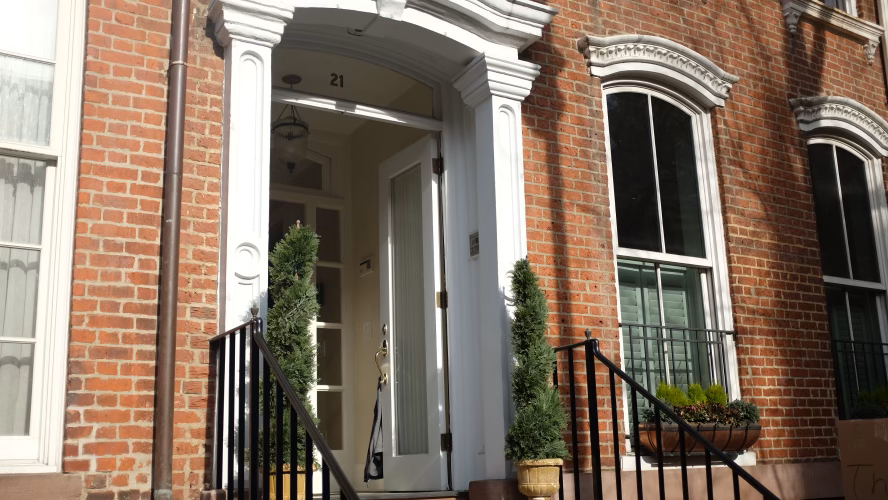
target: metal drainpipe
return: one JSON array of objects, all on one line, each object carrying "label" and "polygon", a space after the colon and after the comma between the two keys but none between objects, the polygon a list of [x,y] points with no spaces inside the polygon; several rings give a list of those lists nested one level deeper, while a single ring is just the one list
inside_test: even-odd
[{"label": "metal drainpipe", "polygon": [[172,476],[176,346],[177,300],[181,215],[183,149],[184,137],[184,115],[185,111],[190,0],[173,0],[172,9],[166,137],[165,141],[164,194],[161,242],[160,295],[156,364],[155,401],[155,425],[152,492],[155,500],[172,500]]}]

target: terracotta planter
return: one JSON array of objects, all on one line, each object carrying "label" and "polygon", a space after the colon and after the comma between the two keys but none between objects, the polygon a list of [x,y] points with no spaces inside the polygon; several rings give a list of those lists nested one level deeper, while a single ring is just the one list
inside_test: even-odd
[{"label": "terracotta planter", "polygon": [[563,462],[561,459],[541,459],[537,460],[524,460],[516,462],[518,483],[519,491],[532,500],[541,500],[548,499],[558,491],[559,487],[559,479],[560,467]]},{"label": "terracotta planter", "polygon": [[[760,438],[761,426],[752,424],[744,426],[731,426],[715,424],[691,424],[698,433],[708,440],[719,450],[725,452],[738,452],[748,449]],[[673,424],[661,424],[661,440],[663,453],[679,453],[680,449],[678,425]],[[639,441],[642,446],[654,453],[658,452],[656,430],[656,423],[645,422],[639,424]],[[704,447],[690,435],[685,433],[685,449],[687,453],[704,451]]]}]

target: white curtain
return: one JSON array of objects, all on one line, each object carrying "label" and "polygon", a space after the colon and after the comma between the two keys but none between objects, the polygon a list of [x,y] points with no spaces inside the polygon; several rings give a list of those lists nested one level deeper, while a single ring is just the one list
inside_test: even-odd
[{"label": "white curtain", "polygon": [[49,63],[36,62],[13,57],[0,55],[0,139],[9,141],[41,145],[50,145],[50,123],[54,66]]},{"label": "white curtain", "polygon": [[[0,435],[23,435],[28,433],[33,359],[39,271],[44,191],[47,164],[41,161],[0,156],[0,337],[21,339],[27,343],[0,342]],[[32,248],[14,248],[15,244]]]},{"label": "white curtain", "polygon": [[392,341],[395,351],[394,408],[398,455],[424,454],[428,452],[428,427],[425,329],[423,275],[423,236],[421,172],[417,166],[391,180],[392,240],[393,312]]}]

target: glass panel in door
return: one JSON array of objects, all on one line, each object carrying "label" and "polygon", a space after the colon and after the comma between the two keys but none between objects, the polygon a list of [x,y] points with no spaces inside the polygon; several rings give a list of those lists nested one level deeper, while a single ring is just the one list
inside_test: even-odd
[{"label": "glass panel in door", "polygon": [[393,324],[392,332],[394,356],[398,361],[394,366],[395,420],[397,451],[398,455],[424,454],[429,452],[425,354],[425,322],[423,300],[423,222],[421,172],[417,166],[391,179],[391,190],[392,300]]}]

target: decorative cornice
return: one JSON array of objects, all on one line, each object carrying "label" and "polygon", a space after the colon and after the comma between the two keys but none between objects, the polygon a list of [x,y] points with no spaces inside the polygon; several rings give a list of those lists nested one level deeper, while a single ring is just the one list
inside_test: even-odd
[{"label": "decorative cornice", "polygon": [[826,5],[822,1],[812,0],[782,0],[783,12],[788,29],[793,36],[797,35],[799,21],[803,18],[813,23],[821,25],[826,28],[844,35],[860,43],[863,47],[865,56],[869,64],[873,64],[876,50],[878,47],[883,30],[881,26],[856,17],[846,12]]},{"label": "decorative cornice", "polygon": [[724,71],[707,58],[689,48],[667,39],[655,36],[641,35],[620,35],[608,37],[598,37],[590,35],[579,39],[576,46],[584,56],[591,75],[605,78],[638,74],[644,74],[653,79],[661,80],[665,79],[678,86],[693,92],[709,106],[722,106],[732,86],[740,78]]},{"label": "decorative cornice", "polygon": [[485,55],[480,55],[471,62],[453,81],[454,87],[460,92],[465,104],[474,107],[490,96],[498,96],[521,101],[529,95],[533,82],[539,74],[540,66],[535,64],[519,60],[504,60]]},{"label": "decorative cornice", "polygon": [[287,24],[293,17],[293,13],[298,0],[213,0],[209,8],[208,15],[214,25],[214,34],[217,41],[224,46],[228,46],[234,38],[265,46],[273,47],[280,42],[281,36]]},{"label": "decorative cornice", "polygon": [[[378,16],[400,21],[408,10],[415,10],[442,20],[456,27],[461,28],[485,40],[522,51],[541,37],[543,28],[548,24],[557,12],[555,8],[530,0],[376,0],[376,9]],[[225,46],[233,39],[241,39],[269,46],[277,44],[286,25],[293,17],[293,10],[301,6],[367,13],[367,6],[373,4],[365,0],[213,0],[210,7],[209,16],[215,24],[216,39]]]},{"label": "decorative cornice", "polygon": [[789,103],[796,115],[800,130],[804,132],[813,132],[819,129],[840,129],[851,134],[862,142],[875,152],[883,156],[888,156],[888,122],[869,108],[854,100],[845,97],[825,96],[790,98]]}]

